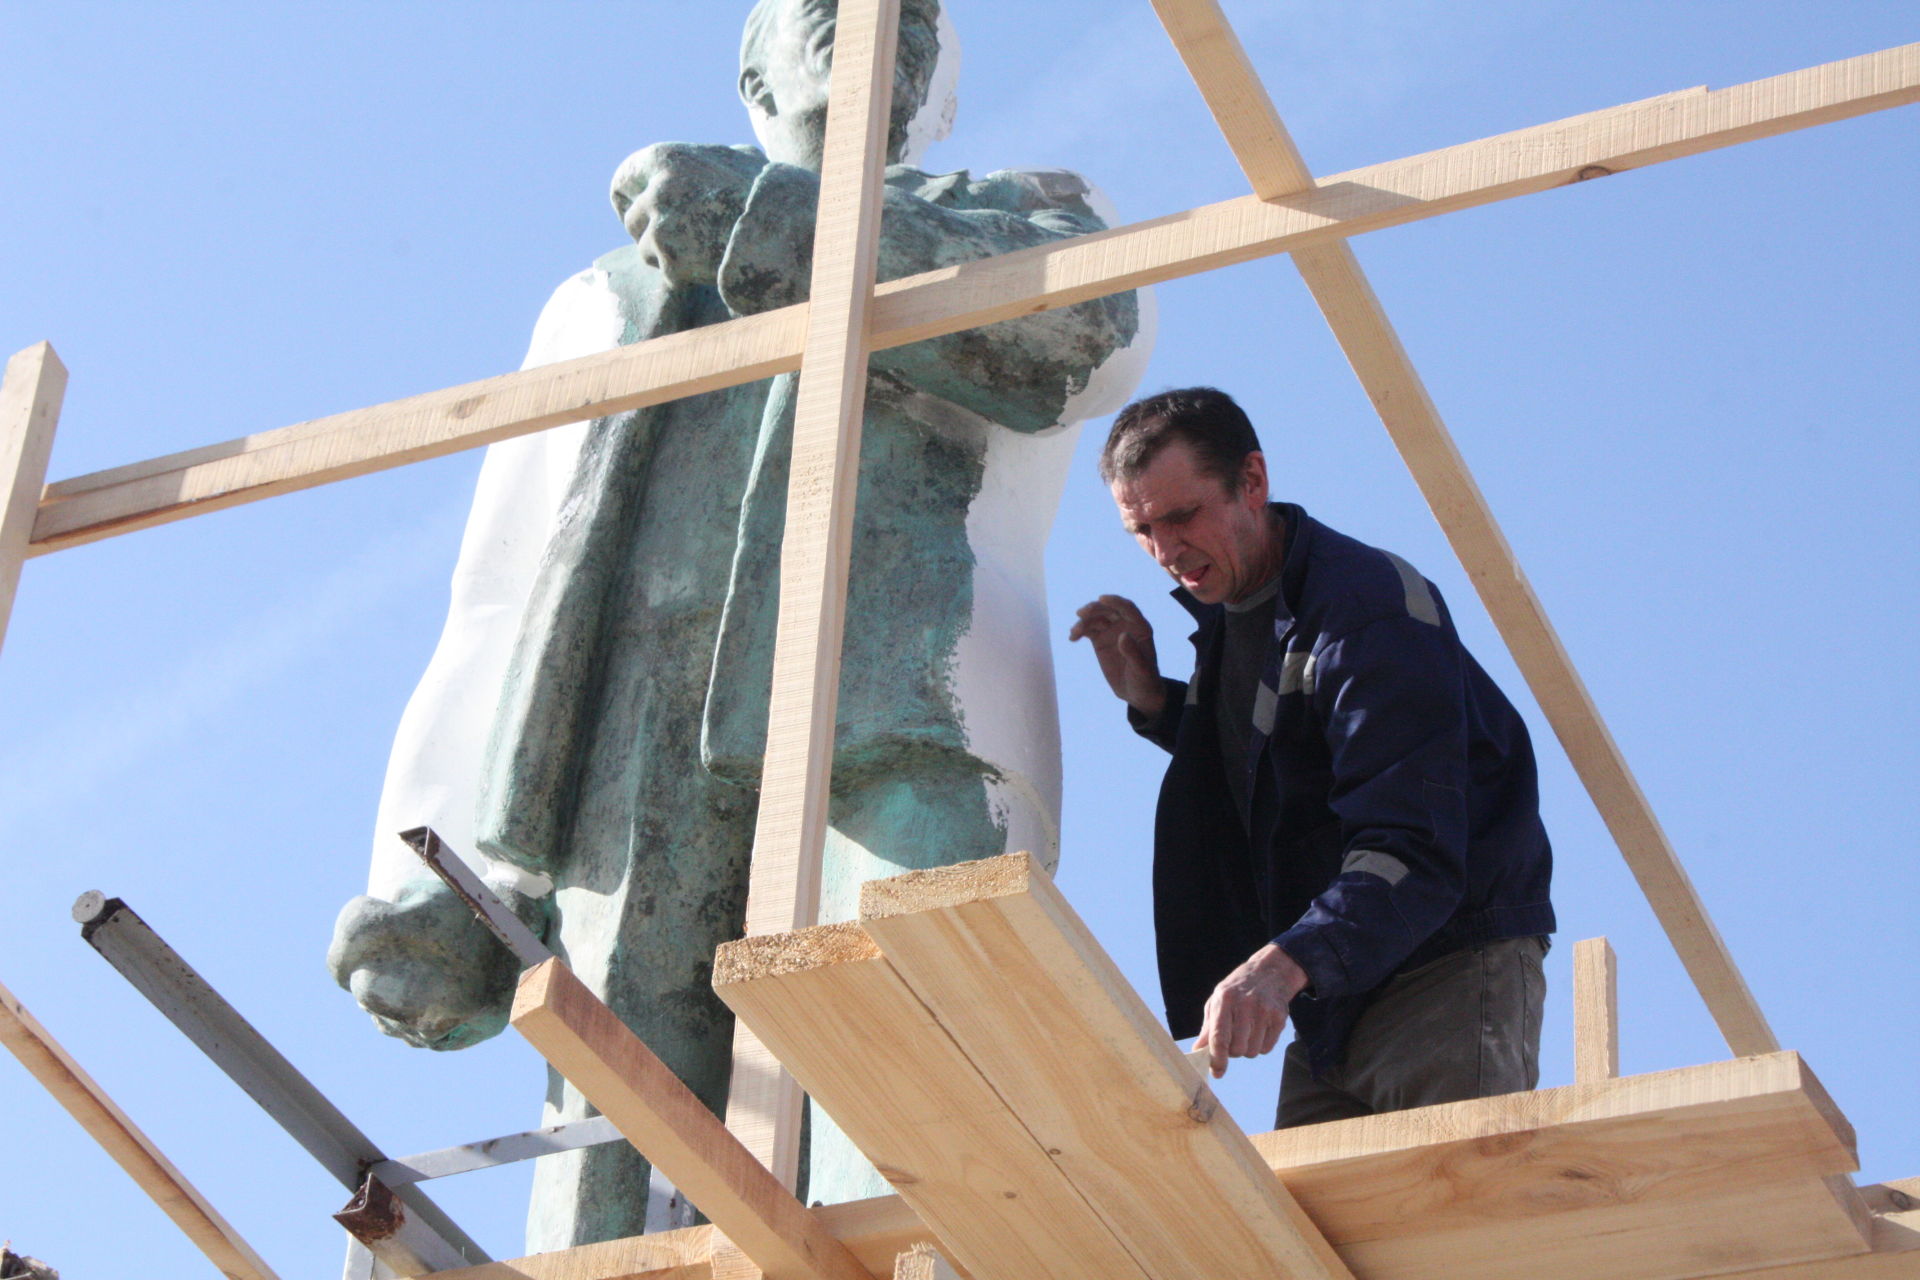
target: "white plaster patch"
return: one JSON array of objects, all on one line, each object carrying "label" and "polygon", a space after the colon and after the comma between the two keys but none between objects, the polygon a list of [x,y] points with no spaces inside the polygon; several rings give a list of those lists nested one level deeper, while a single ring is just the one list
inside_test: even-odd
[{"label": "white plaster patch", "polygon": [[[987,436],[982,488],[968,511],[967,535],[975,557],[973,610],[968,628],[957,641],[952,670],[952,688],[968,750],[997,769],[1002,777],[990,787],[997,821],[1005,822],[1008,851],[1026,850],[1052,863],[1058,855],[1062,776],[1059,720],[1046,597],[1044,553],[1070,469],[1081,420],[1114,412],[1134,393],[1144,373],[1156,332],[1157,313],[1150,290],[1140,290],[1140,328],[1131,344],[1110,356],[1067,403],[1059,424],[1034,435],[992,427]],[[1089,191],[1087,202],[1111,226],[1118,217],[1103,192]]]},{"label": "white plaster patch", "polygon": [[929,146],[949,137],[957,111],[957,89],[961,66],[961,46],[947,6],[943,3],[938,14],[937,33],[939,51],[925,101],[908,125],[902,151],[902,162],[916,166]]},{"label": "white plaster patch", "polygon": [[[522,612],[586,434],[584,421],[493,444],[486,450],[452,580],[449,614],[432,658],[400,719],[376,816],[368,892],[390,900],[401,886],[422,876],[421,864],[396,833],[422,825],[431,826],[490,881],[539,897],[549,890],[545,878],[480,856],[473,834],[481,760]],[[560,285],[538,318],[523,369],[612,349],[625,325],[606,272],[591,268]]]}]

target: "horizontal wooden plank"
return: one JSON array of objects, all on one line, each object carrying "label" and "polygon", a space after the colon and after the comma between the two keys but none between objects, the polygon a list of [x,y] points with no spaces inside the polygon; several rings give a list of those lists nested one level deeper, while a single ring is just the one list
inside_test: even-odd
[{"label": "horizontal wooden plank", "polygon": [[540,366],[68,480],[49,486],[34,525],[32,551],[36,554],[491,443],[554,426],[670,400],[798,368],[805,307],[792,307],[581,358]]},{"label": "horizontal wooden plank", "polygon": [[[1203,271],[1920,100],[1920,45],[1909,45],[1728,88],[1689,90],[1335,175],[1310,192],[1269,204],[1253,196],[883,284],[876,292],[871,345],[885,348]],[[31,553],[40,553],[605,414],[796,369],[805,330],[802,306],[359,410],[59,482],[48,489],[34,526]]]},{"label": "horizontal wooden plank", "polygon": [[681,1192],[772,1280],[867,1280],[868,1272],[637,1036],[557,958],[523,973],[512,1009],[511,1023]]},{"label": "horizontal wooden plank", "polygon": [[1347,1269],[1174,1043],[1038,864],[1023,853],[870,881],[863,889],[859,919],[895,969],[1126,1248],[1156,1280],[1202,1275],[1349,1276]]},{"label": "horizontal wooden plank", "polygon": [[715,960],[714,987],[934,1231],[950,1256],[978,1280],[1028,1280],[1036,1276],[1098,1280],[1144,1280],[1141,1270],[889,964],[858,924],[841,923],[781,934],[750,937],[721,947]]},{"label": "horizontal wooden plank", "polygon": [[711,1256],[717,1234],[712,1226],[703,1225],[581,1246],[436,1273],[443,1280],[712,1280]]},{"label": "horizontal wooden plank", "polygon": [[[1576,1214],[1602,1234],[1610,1230],[1604,1211],[1671,1191],[1671,1202],[1710,1224],[1714,1212],[1742,1228],[1765,1197],[1749,1201],[1738,1187],[1714,1192],[1708,1179],[1730,1170],[1804,1167],[1779,1147],[1815,1150],[1808,1167],[1851,1162],[1851,1133],[1798,1055],[1786,1053],[1258,1135],[1251,1141],[1359,1273],[1371,1280],[1427,1280],[1428,1242],[1515,1218]],[[1745,1280],[1908,1280],[1920,1273],[1920,1179],[1861,1188],[1862,1200],[1874,1210],[1871,1253],[1727,1274]],[[609,1269],[559,1270],[560,1253],[444,1274],[450,1280],[641,1280],[709,1280],[697,1268],[709,1242],[705,1226],[597,1246]],[[885,1196],[815,1210],[822,1223],[877,1275],[886,1276],[895,1256],[932,1234],[900,1196]],[[1376,1180],[1384,1199],[1408,1207],[1423,1225],[1417,1234],[1394,1234],[1391,1213],[1370,1205],[1365,1188]],[[1782,1177],[1791,1207],[1811,1204],[1807,1178]],[[1739,1113],[1769,1137],[1741,1137],[1730,1117]],[[657,1272],[644,1269],[650,1250],[667,1250]]]}]

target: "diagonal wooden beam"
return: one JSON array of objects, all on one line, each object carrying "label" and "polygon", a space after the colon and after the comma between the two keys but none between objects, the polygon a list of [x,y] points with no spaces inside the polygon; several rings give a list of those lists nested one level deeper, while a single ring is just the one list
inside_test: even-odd
[{"label": "diagonal wooden beam", "polygon": [[[870,317],[875,280],[899,19],[899,0],[842,0],[837,15],[803,357],[796,397],[768,724],[746,908],[745,931],[751,936],[808,926],[817,918],[868,365]],[[727,1124],[790,1188],[797,1184],[803,1098],[796,1083],[744,1024],[736,1022]]]},{"label": "diagonal wooden beam", "polygon": [[[1692,89],[1342,173],[1275,205],[1250,196],[1061,242],[887,282],[878,288],[871,323],[873,348],[885,348],[1193,274],[1920,100],[1920,45],[1907,45],[1719,90]],[[47,488],[28,553],[35,555],[572,422],[753,380],[799,367],[807,308],[791,307],[583,358],[496,377],[61,481]]]},{"label": "diagonal wooden beam", "polygon": [[862,888],[859,920],[904,982],[1152,1280],[1179,1280],[1187,1276],[1273,1275],[1302,1280],[1352,1280],[1353,1276],[1314,1221],[1269,1169],[1099,943],[1029,854],[1011,854],[872,881]]},{"label": "diagonal wooden beam", "polygon": [[556,958],[526,971],[519,980],[511,1024],[767,1276],[775,1280],[871,1280],[865,1267],[737,1140],[671,1070]]},{"label": "diagonal wooden beam", "polygon": [[0,986],[0,1040],[109,1155],[224,1275],[236,1280],[276,1280],[275,1274],[243,1239],[7,989]]},{"label": "diagonal wooden beam", "polygon": [[[1779,1044],[1555,631],[1349,245],[1344,242],[1294,250],[1296,264],[1607,826],[1733,1053],[1747,1055],[1775,1051]],[[1260,199],[1287,200],[1316,185],[1215,0],[1153,0],[1169,31]]]},{"label": "diagonal wooden beam", "polygon": [[0,387],[0,645],[4,640],[22,567],[27,555],[67,380],[67,371],[49,344],[42,342],[19,352],[9,360]]}]

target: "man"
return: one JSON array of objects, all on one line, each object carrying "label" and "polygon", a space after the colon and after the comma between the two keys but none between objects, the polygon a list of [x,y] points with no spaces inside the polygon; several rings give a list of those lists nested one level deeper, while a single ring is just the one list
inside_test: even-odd
[{"label": "man", "polygon": [[1535,1087],[1546,934],[1552,931],[1549,845],[1539,817],[1535,763],[1521,718],[1463,647],[1437,590],[1402,559],[1335,532],[1292,504],[1269,504],[1266,462],[1246,413],[1217,389],[1165,392],[1127,406],[1116,418],[1099,464],[1128,532],[1179,584],[1173,596],[1197,618],[1195,675],[1186,683],[1160,676],[1150,626],[1132,602],[1109,594],[1081,609],[1071,639],[1087,638],[1135,730],[1172,753],[1156,816],[1154,883],[1160,971],[1168,1018],[1175,1036],[1197,1035],[1219,1077],[1230,1059],[1270,1052],[1291,1015],[1297,1031],[1284,1060],[1278,1124],[1285,1127]]},{"label": "man", "polygon": [[[455,615],[403,723],[382,805],[373,895],[349,903],[336,930],[333,971],[389,1033],[444,1049],[484,1040],[503,1025],[512,969],[467,913],[390,842],[391,832],[428,821],[464,851],[492,858],[490,873],[581,975],[715,1111],[725,1106],[732,1022],[708,982],[714,946],[739,935],[765,725],[795,379],[790,375],[592,422],[564,458],[520,475],[498,450],[488,458],[456,581]],[[1074,443],[1071,423],[1123,401],[1139,372],[1135,300],[1120,296],[875,354],[866,401],[822,918],[850,917],[861,881],[911,867],[1057,845],[1058,755],[1039,556]],[[762,148],[661,143],[634,154],[614,176],[613,203],[632,241],[562,287],[539,322],[531,364],[679,331],[806,299],[835,11],[832,0],[761,0],[748,15],[737,84]],[[1085,183],[1059,172],[933,175],[897,162],[889,167],[878,273],[886,279],[1098,229]],[[640,1232],[646,1204],[646,1164],[623,1142],[541,1160],[527,1248],[538,1251]],[[904,0],[888,159],[903,162],[952,108],[944,95],[955,50],[936,0]],[[808,1199],[835,1201],[886,1189],[824,1116],[812,1122]],[[555,1076],[546,1122],[585,1115],[585,1101]],[[533,440],[512,458],[540,458]]]}]

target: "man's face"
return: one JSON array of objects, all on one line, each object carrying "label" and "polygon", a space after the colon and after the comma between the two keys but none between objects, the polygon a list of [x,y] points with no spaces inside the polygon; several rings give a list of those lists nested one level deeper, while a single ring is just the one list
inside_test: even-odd
[{"label": "man's face", "polygon": [[1154,560],[1201,603],[1237,602],[1260,588],[1279,569],[1267,510],[1267,479],[1262,454],[1249,454],[1237,484],[1230,486],[1199,468],[1190,445],[1177,439],[1164,447],[1140,474],[1110,486],[1125,528]]}]

